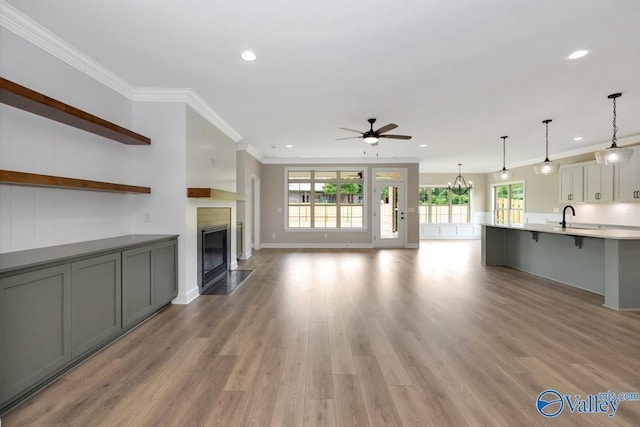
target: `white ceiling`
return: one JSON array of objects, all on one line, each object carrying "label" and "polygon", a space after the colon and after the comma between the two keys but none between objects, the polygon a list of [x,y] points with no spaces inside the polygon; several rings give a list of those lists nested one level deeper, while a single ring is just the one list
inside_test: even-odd
[{"label": "white ceiling", "polygon": [[[541,121],[550,117],[550,158],[610,146],[612,109],[609,93],[624,92],[618,100],[619,136],[623,144],[640,135],[640,0],[395,0],[334,0],[312,1],[286,0],[55,0],[6,0],[10,4],[136,87],[192,88],[253,147],[266,159],[316,159],[409,158],[421,160],[421,172],[457,171],[457,163],[463,163],[463,172],[487,172],[502,168],[501,135],[507,135],[507,167],[532,163],[544,160],[544,126]],[[368,117],[377,117],[379,126],[392,122],[400,126],[390,133],[414,135],[411,141],[385,140],[364,155],[361,140],[334,141],[352,134],[337,127],[366,130]],[[564,58],[576,49],[590,49],[590,55],[572,62]],[[239,57],[244,49],[253,49],[259,59],[249,64]],[[572,140],[580,134],[584,141]]]}]

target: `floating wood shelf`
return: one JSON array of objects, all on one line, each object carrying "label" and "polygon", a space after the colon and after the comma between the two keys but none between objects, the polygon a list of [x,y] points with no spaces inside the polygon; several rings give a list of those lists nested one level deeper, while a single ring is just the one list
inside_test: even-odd
[{"label": "floating wood shelf", "polygon": [[226,191],[212,188],[187,188],[187,198],[208,198],[218,200],[245,200],[245,195],[233,192]]},{"label": "floating wood shelf", "polygon": [[0,183],[26,185],[44,187],[55,187],[62,188],[112,192],[131,193],[150,193],[151,189],[147,187],[134,186],[112,183],[79,179],[37,174],[19,172],[4,170],[0,170]]},{"label": "floating wood shelf", "polygon": [[151,145],[150,139],[120,126],[61,102],[8,80],[0,77],[0,102],[89,132],[129,145]]}]

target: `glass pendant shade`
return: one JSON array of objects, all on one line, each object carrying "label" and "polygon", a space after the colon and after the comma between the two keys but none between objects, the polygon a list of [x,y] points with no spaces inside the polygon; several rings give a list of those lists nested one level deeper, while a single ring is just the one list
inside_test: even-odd
[{"label": "glass pendant shade", "polygon": [[560,164],[559,163],[555,163],[551,161],[547,158],[542,162],[534,165],[534,170],[536,174],[541,175],[550,175],[555,174],[558,172]]},{"label": "glass pendant shade", "polygon": [[599,151],[595,153],[596,160],[598,164],[602,164],[607,165],[612,164],[616,164],[628,162],[631,157],[633,153],[633,150],[627,148],[619,147],[614,144],[612,146],[604,150]]},{"label": "glass pendant shade", "polygon": [[616,110],[616,99],[622,95],[621,93],[615,93],[608,96],[608,98],[613,100],[613,129],[612,144],[609,148],[596,152],[595,155],[597,163],[606,165],[613,164],[618,164],[628,162],[632,155],[633,151],[630,149],[617,146],[617,130],[618,130],[616,122],[617,117]]},{"label": "glass pendant shade", "polygon": [[549,160],[548,153],[548,124],[553,120],[547,119],[542,122],[546,127],[546,156],[544,161],[535,165],[534,166],[534,170],[536,174],[541,175],[551,175],[557,173],[560,165],[559,163],[554,163]]},{"label": "glass pendant shade", "polygon": [[504,181],[509,179],[513,177],[515,174],[514,172],[507,169],[506,168],[505,164],[506,152],[506,138],[508,138],[508,136],[502,136],[503,144],[503,166],[502,170],[493,173],[495,179]]},{"label": "glass pendant shade", "polygon": [[495,179],[500,180],[507,180],[511,178],[516,174],[512,171],[505,168],[504,168],[500,171],[494,172],[494,175]]}]

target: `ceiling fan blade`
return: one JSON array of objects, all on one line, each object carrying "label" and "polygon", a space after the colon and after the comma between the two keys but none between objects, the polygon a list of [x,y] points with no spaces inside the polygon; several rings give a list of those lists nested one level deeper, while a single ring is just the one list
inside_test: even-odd
[{"label": "ceiling fan blade", "polygon": [[376,130],[375,133],[379,134],[387,132],[398,127],[398,125],[391,123],[390,123]]},{"label": "ceiling fan blade", "polygon": [[340,127],[337,129],[340,129],[354,132],[358,133],[363,134],[365,133],[360,131],[347,128]]},{"label": "ceiling fan blade", "polygon": [[359,136],[356,136],[352,137],[348,137],[334,139],[337,141],[339,140],[354,139],[360,139],[363,137]]},{"label": "ceiling fan blade", "polygon": [[399,139],[408,140],[412,138],[412,136],[404,135],[379,135],[380,139],[381,138]]}]

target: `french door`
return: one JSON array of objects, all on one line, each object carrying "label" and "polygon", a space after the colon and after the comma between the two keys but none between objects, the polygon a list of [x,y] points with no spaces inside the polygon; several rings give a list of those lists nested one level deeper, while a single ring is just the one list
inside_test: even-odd
[{"label": "french door", "polygon": [[391,171],[385,170],[374,171],[374,187],[373,202],[374,230],[373,235],[375,247],[405,247],[406,222],[405,183],[403,178],[407,175],[401,170],[395,171]]}]

